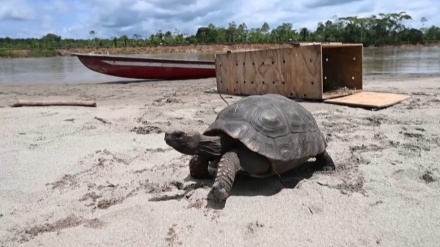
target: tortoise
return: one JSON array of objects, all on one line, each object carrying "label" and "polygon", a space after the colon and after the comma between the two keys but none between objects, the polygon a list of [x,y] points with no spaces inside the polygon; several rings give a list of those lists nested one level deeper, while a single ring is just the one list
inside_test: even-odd
[{"label": "tortoise", "polygon": [[248,96],[230,105],[219,112],[214,122],[202,133],[194,131],[173,130],[165,133],[164,139],[166,143],[180,153],[193,156],[189,163],[191,177],[198,179],[216,178],[210,192],[215,201],[225,201],[230,195],[236,174],[241,174],[258,178],[282,174],[304,164],[311,158],[315,157],[320,169],[330,171],[335,169],[335,164],[326,150],[327,143],[312,114],[297,102],[284,96],[276,94],[266,94]]}]

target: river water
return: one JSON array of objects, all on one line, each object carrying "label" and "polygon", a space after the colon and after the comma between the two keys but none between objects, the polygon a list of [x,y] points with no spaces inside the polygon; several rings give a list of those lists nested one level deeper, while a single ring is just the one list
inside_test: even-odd
[{"label": "river water", "polygon": [[[99,83],[126,80],[130,79],[103,75],[90,70],[83,66],[76,57],[51,57],[49,58],[26,58],[0,59],[0,84],[41,84],[54,83],[58,84],[69,83]],[[394,47],[392,48],[364,48],[364,75],[379,75],[436,74],[440,75],[440,47],[422,47],[400,48]],[[214,58],[213,54],[166,54],[164,55],[153,55],[157,57],[174,58],[194,60],[201,59],[205,60]]]}]

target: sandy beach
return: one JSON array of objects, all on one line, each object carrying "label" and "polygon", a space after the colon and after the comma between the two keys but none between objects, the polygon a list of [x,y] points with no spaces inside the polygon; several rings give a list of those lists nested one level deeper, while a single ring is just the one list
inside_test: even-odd
[{"label": "sandy beach", "polygon": [[[440,77],[388,77],[366,76],[364,80],[364,90],[410,94],[412,98],[389,108],[377,111],[313,102],[299,102],[311,111],[328,140],[328,151],[335,161],[337,170],[331,173],[317,172],[313,174],[294,173],[287,176],[297,176],[299,182],[295,188],[284,188],[277,177],[258,179],[238,177],[234,185],[232,194],[222,208],[211,208],[206,199],[213,180],[193,180],[189,175],[188,162],[190,158],[170,148],[163,140],[164,132],[176,128],[203,130],[215,119],[216,115],[226,104],[215,91],[215,79],[184,81],[125,81],[96,84],[38,85],[0,85],[0,246],[357,246],[439,246],[440,242],[440,91]],[[58,99],[95,100],[98,107],[8,107],[18,99],[35,100],[54,100]],[[240,97],[224,96],[228,102],[238,101]]]}]

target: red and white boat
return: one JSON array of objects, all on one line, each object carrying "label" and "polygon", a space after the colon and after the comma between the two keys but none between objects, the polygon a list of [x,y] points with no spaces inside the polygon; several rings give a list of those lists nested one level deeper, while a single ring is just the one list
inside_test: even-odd
[{"label": "red and white boat", "polygon": [[82,64],[92,70],[103,74],[120,77],[140,79],[160,79],[167,80],[190,79],[196,79],[207,78],[216,76],[215,69],[215,61],[202,61],[180,60],[169,59],[147,58],[105,55],[97,54],[90,54],[72,53],[71,55],[78,57]]}]

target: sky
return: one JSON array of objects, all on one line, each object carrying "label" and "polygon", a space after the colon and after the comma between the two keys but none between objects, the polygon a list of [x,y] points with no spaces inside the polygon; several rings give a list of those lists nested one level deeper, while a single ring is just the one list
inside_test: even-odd
[{"label": "sky", "polygon": [[224,0],[0,0],[0,37],[23,38],[33,37],[39,38],[49,33],[59,34],[62,38],[90,38],[89,34],[91,30],[95,31],[96,37],[107,38],[137,34],[144,38],[159,31],[178,31],[185,34],[195,34],[198,28],[210,24],[226,27],[233,21],[238,24],[245,22],[249,29],[260,27],[266,21],[272,29],[284,22],[292,23],[295,30],[304,27],[315,30],[318,22],[323,22],[339,17],[352,16],[365,17],[381,13],[397,13],[403,11],[412,16],[413,20],[403,23],[407,26],[417,28],[422,27],[421,18],[425,17],[427,21],[424,25],[428,27],[432,25],[440,26],[440,0],[402,0],[398,1],[370,0],[256,0],[251,1],[237,0],[230,1]]}]

